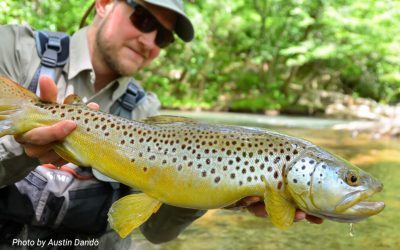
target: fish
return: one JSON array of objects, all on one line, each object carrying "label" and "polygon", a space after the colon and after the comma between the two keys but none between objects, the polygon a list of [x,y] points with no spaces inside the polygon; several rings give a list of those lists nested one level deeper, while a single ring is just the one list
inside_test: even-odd
[{"label": "fish", "polygon": [[121,237],[125,237],[144,222],[164,204],[193,209],[215,209],[227,207],[248,196],[256,196],[263,197],[265,208],[273,225],[282,229],[288,229],[294,221],[296,209],[300,209],[309,214],[334,221],[350,223],[360,221],[377,214],[383,210],[386,205],[381,201],[367,201],[371,196],[383,190],[383,184],[377,179],[343,159],[305,140],[265,129],[203,123],[189,118],[174,116],[157,116],[138,121],[123,118],[87,108],[77,95],[68,96],[63,104],[42,102],[37,96],[3,75],[0,79],[0,137],[8,135],[20,135],[36,127],[51,125],[62,120],[71,120],[77,123],[77,128],[63,140],[53,144],[53,148],[62,158],[79,166],[91,167],[125,185],[139,189],[142,193],[127,195],[114,202],[108,212],[108,220],[111,226]]}]

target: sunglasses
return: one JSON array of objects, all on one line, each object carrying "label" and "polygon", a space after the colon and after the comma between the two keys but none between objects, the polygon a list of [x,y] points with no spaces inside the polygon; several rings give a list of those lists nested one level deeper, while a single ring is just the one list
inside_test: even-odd
[{"label": "sunglasses", "polygon": [[131,14],[130,19],[133,25],[140,31],[144,33],[148,33],[157,30],[157,34],[155,40],[155,44],[160,48],[165,48],[174,41],[174,37],[172,32],[163,27],[159,21],[146,9],[132,0],[127,0],[128,5],[134,8],[134,12]]}]

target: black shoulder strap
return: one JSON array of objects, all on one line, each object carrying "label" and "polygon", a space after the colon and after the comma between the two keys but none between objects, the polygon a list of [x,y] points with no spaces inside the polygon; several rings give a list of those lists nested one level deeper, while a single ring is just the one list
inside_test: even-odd
[{"label": "black shoulder strap", "polygon": [[137,104],[145,97],[146,93],[140,85],[136,83],[136,81],[132,78],[128,85],[126,90],[124,94],[119,98],[117,100],[111,107],[110,109],[110,113],[126,118],[131,119],[131,114],[132,110],[136,108]]},{"label": "black shoulder strap", "polygon": [[29,85],[28,89],[35,93],[39,94],[37,89],[39,77],[42,75],[47,75],[51,77],[56,83],[60,74],[57,75],[57,69],[61,70],[63,66],[67,63],[69,56],[69,37],[67,34],[59,32],[40,31],[36,31],[35,34],[36,45],[38,54],[41,59],[41,63],[34,75]]}]

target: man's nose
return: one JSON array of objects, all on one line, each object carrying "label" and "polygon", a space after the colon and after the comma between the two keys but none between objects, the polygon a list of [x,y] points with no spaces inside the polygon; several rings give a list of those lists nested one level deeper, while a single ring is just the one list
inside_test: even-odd
[{"label": "man's nose", "polygon": [[157,36],[157,32],[156,30],[148,33],[142,33],[139,37],[138,41],[147,49],[151,49],[157,46],[155,42],[156,36]]}]

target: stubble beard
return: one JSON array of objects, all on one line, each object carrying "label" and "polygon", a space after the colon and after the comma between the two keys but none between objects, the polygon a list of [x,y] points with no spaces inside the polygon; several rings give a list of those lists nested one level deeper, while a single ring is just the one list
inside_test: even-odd
[{"label": "stubble beard", "polygon": [[101,57],[108,68],[115,73],[120,76],[132,76],[135,71],[137,71],[132,69],[130,70],[123,66],[119,60],[118,61],[118,56],[115,51],[116,49],[113,43],[108,40],[107,39],[104,34],[104,28],[107,22],[107,21],[100,26],[96,35],[95,43],[96,43],[97,50],[100,56]]}]

